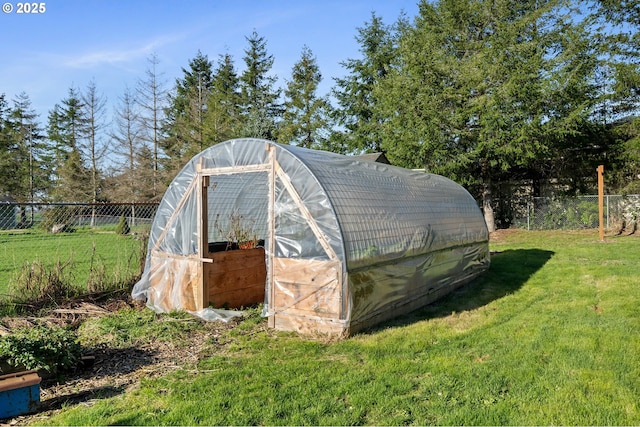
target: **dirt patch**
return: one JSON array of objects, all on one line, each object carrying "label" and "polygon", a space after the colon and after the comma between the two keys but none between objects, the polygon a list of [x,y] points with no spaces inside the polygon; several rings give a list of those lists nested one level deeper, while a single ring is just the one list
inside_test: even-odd
[{"label": "dirt patch", "polygon": [[[165,375],[173,370],[186,369],[197,371],[197,363],[204,349],[217,341],[218,337],[239,323],[233,320],[227,323],[221,322],[203,322],[202,328],[190,333],[188,346],[160,341],[124,348],[100,348],[92,349],[87,360],[74,371],[67,373],[61,378],[43,378],[40,387],[41,404],[37,413],[6,419],[0,419],[0,425],[24,425],[41,421],[60,411],[63,406],[80,404],[90,406],[99,400],[124,393],[138,387],[141,380]],[[141,304],[121,299],[112,299],[104,302],[74,301],[50,311],[39,317],[16,317],[0,319],[0,334],[7,334],[13,329],[45,322],[54,325],[78,325],[88,317],[106,315],[127,307],[143,310],[148,309]]]}]

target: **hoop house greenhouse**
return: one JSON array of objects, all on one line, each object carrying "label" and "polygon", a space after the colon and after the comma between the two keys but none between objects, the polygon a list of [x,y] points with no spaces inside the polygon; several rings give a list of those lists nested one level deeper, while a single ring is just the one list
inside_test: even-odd
[{"label": "hoop house greenhouse", "polygon": [[236,139],[212,146],[194,157],[175,178],[164,195],[153,223],[144,273],[134,288],[132,297],[147,300],[147,305],[157,311],[186,310],[206,319],[223,319],[235,313],[227,311],[261,302],[270,326],[276,329],[343,336],[424,306],[477,276],[489,267],[488,233],[483,217],[475,201],[463,187],[441,176],[413,171],[349,156],[285,145],[257,139]]}]

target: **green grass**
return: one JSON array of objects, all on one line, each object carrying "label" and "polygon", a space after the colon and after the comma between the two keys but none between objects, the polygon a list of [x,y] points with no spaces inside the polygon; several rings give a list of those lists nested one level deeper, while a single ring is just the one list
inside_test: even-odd
[{"label": "green grass", "polygon": [[11,283],[17,279],[22,269],[27,268],[34,262],[38,262],[49,268],[59,262],[63,264],[70,262],[66,272],[72,277],[73,282],[81,286],[88,281],[91,273],[102,272],[111,280],[126,282],[131,276],[140,273],[140,250],[146,250],[138,236],[121,236],[112,231],[99,229],[80,229],[76,232],[53,234],[35,229],[7,231],[0,232],[0,294],[5,294]]},{"label": "green grass", "polygon": [[[138,389],[86,405],[70,406],[49,420],[38,420],[38,424],[79,425],[500,425],[639,425],[640,421],[640,319],[637,308],[640,304],[640,237],[607,238],[606,243],[598,242],[597,232],[535,232],[517,231],[504,234],[491,244],[493,262],[488,274],[438,303],[370,331],[340,342],[320,342],[267,330],[253,319],[216,340],[200,359],[199,372],[185,369],[160,378],[143,380]],[[151,328],[152,322],[132,323],[130,328]]]}]

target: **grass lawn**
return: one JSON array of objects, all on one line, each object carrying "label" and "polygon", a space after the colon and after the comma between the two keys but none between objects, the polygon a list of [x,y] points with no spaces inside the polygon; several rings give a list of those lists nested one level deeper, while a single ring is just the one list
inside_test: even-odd
[{"label": "grass lawn", "polygon": [[16,280],[22,269],[37,261],[48,267],[55,265],[58,261],[62,264],[69,263],[64,272],[80,287],[88,281],[91,268],[96,272],[104,272],[107,279],[126,282],[131,276],[140,272],[140,254],[142,243],[135,236],[119,236],[113,231],[82,229],[72,233],[53,234],[34,229],[0,232],[0,294],[5,294],[12,281]]},{"label": "grass lawn", "polygon": [[[78,405],[37,424],[82,425],[328,425],[640,425],[640,237],[610,237],[599,243],[596,231],[581,232],[537,231],[508,231],[495,234],[490,247],[494,253],[489,273],[439,303],[341,342],[321,342],[266,330],[263,323],[247,321],[223,337],[217,337],[201,358],[197,370],[184,368],[160,378],[142,380],[140,388],[94,402],[93,406]],[[140,324],[135,328],[153,327]]]}]

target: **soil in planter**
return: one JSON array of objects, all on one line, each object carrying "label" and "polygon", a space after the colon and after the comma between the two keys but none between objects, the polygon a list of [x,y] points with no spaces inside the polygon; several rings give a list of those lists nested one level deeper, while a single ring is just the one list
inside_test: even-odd
[{"label": "soil in planter", "polygon": [[[211,242],[207,244],[209,253],[214,253],[232,250],[240,250],[238,243],[222,242]],[[256,247],[264,247],[265,241],[261,238],[257,243]]]}]

